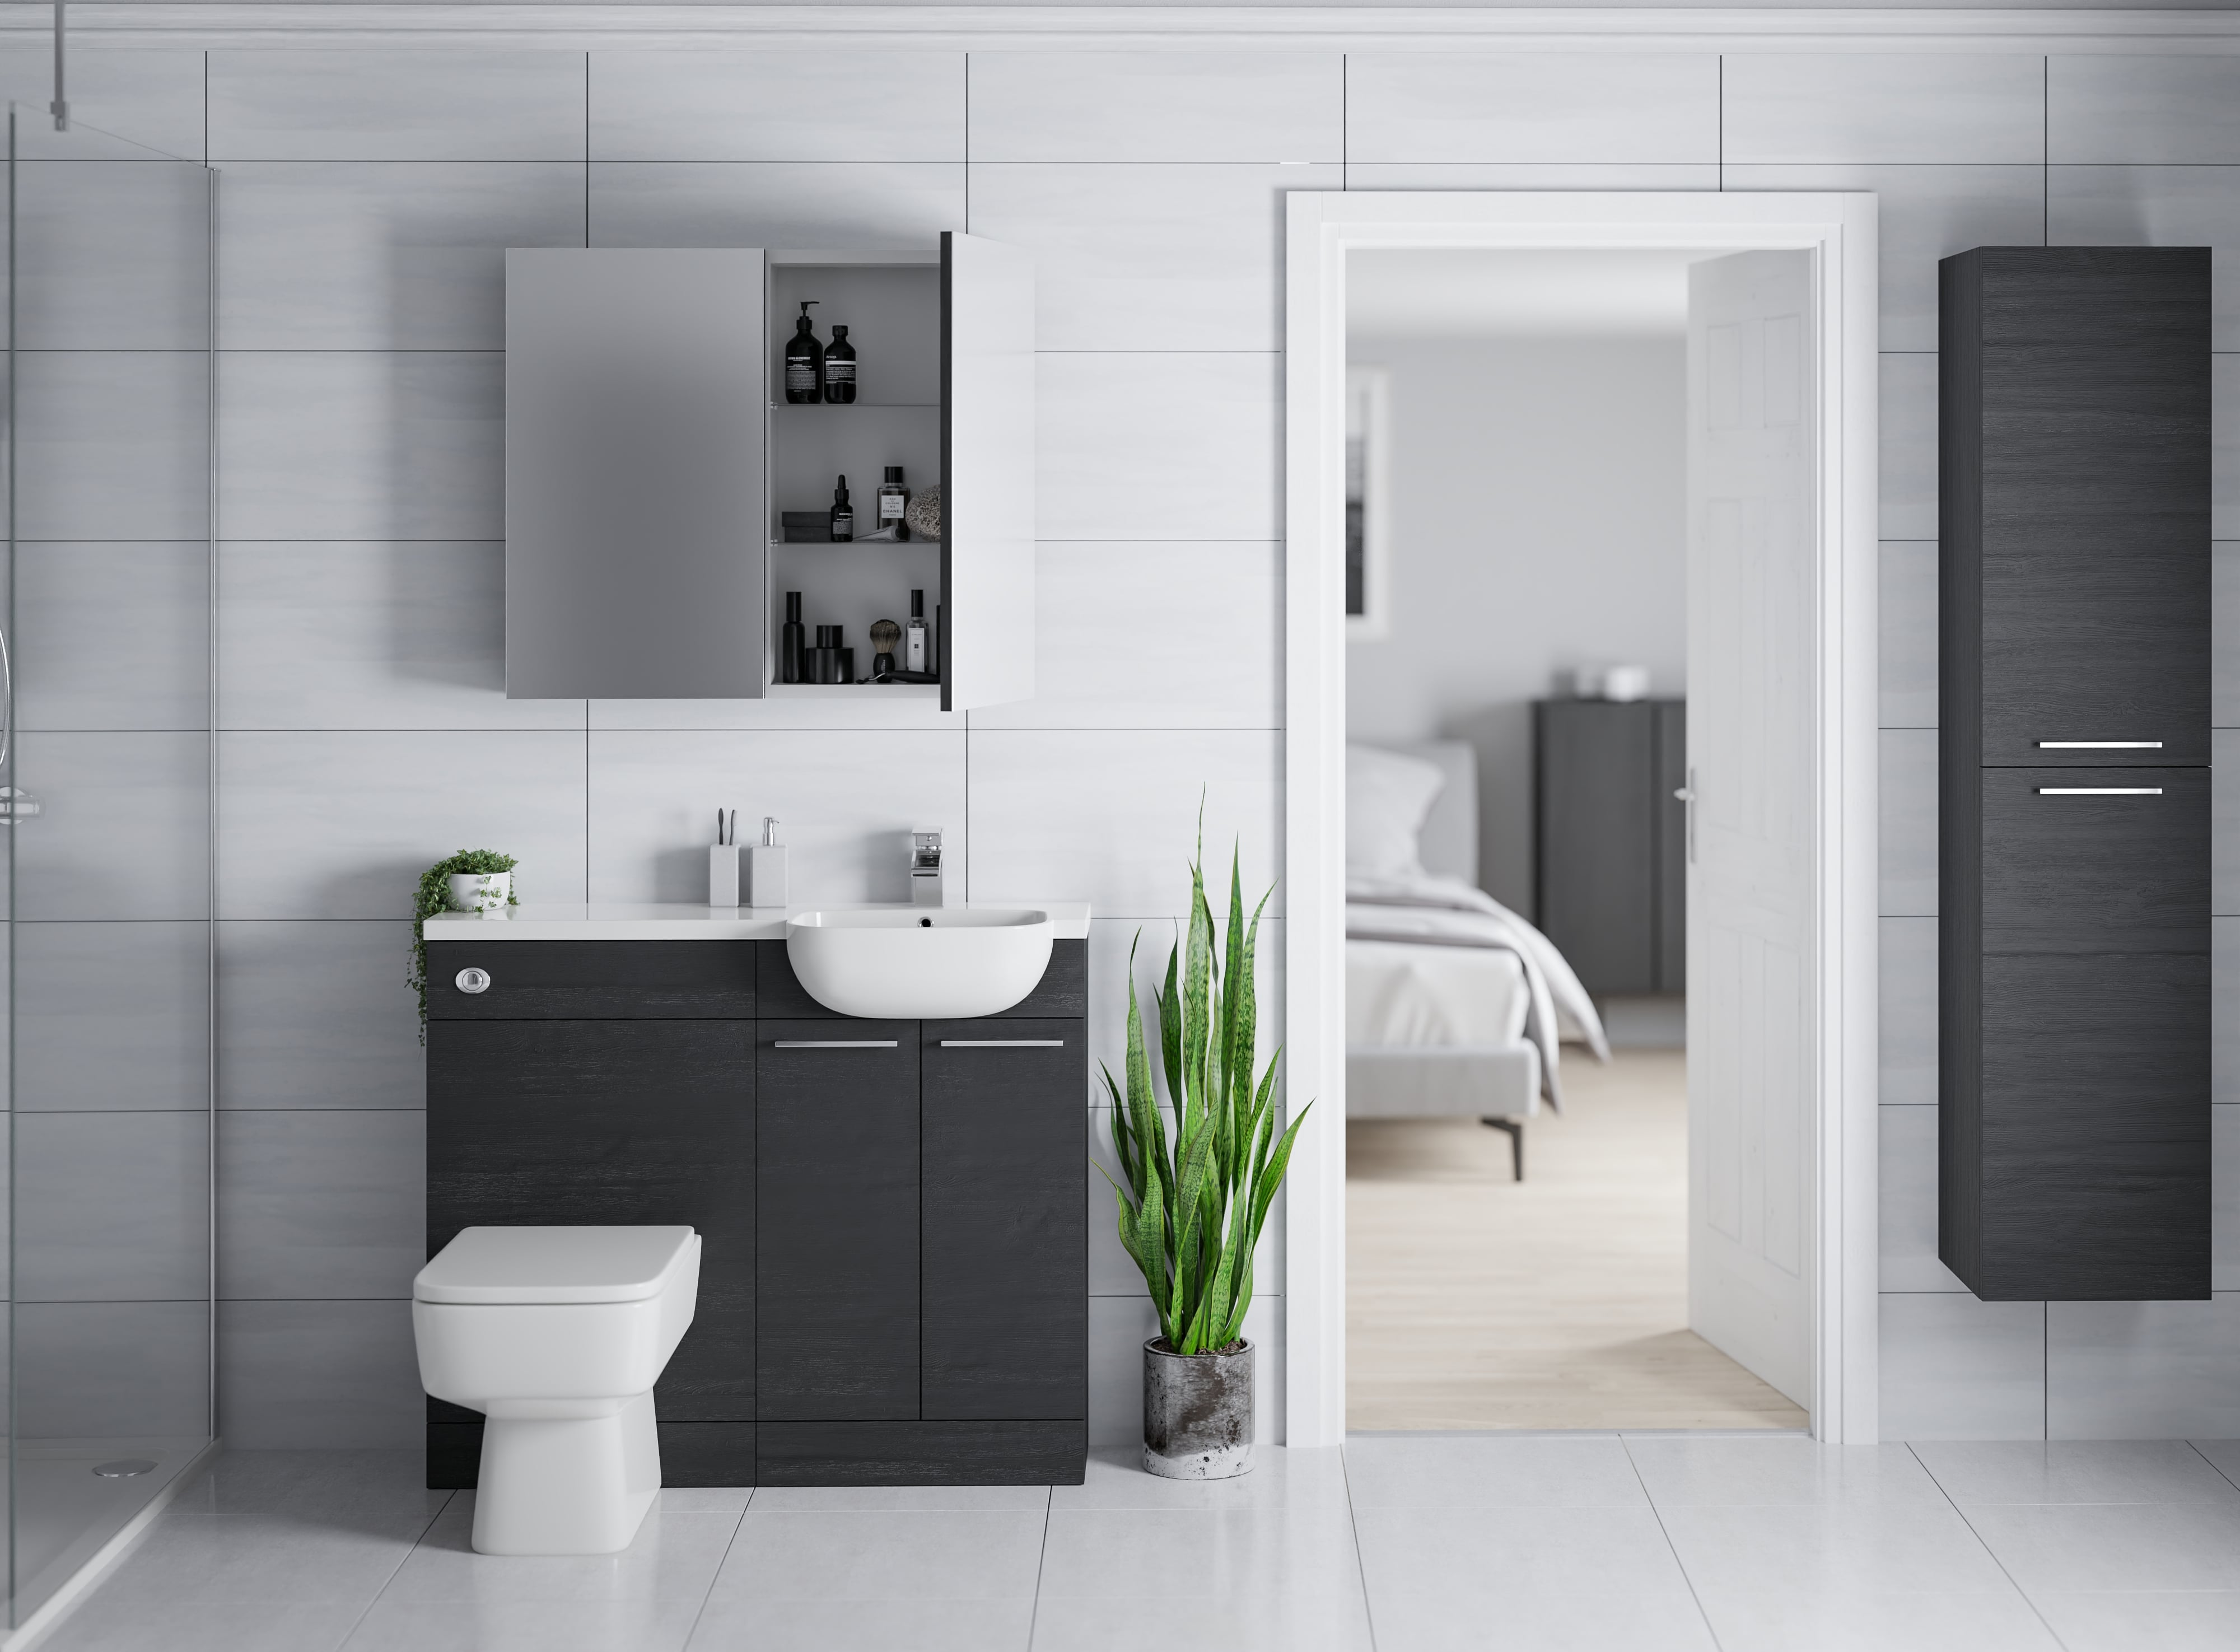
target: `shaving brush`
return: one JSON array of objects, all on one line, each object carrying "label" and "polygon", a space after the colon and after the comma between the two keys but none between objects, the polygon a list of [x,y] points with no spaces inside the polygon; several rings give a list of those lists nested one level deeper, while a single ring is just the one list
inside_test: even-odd
[{"label": "shaving brush", "polygon": [[869,635],[874,651],[871,675],[874,679],[894,671],[897,668],[893,649],[902,638],[902,628],[891,620],[879,619],[870,627]]}]

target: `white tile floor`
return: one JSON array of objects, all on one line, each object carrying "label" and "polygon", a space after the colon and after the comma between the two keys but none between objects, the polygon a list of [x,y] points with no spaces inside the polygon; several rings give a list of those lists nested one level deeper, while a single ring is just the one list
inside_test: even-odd
[{"label": "white tile floor", "polygon": [[1342,1453],[1265,1450],[1253,1476],[1213,1486],[1145,1477],[1119,1452],[1099,1453],[1083,1485],[1057,1488],[669,1490],[630,1552],[606,1560],[501,1559],[470,1553],[471,1495],[421,1490],[417,1453],[230,1453],[190,1488],[41,1652],[1063,1652],[1158,1644],[1235,1652],[2230,1652],[2240,1637],[2240,1442],[1945,1443],[1827,1449],[1795,1436],[1357,1436]]}]

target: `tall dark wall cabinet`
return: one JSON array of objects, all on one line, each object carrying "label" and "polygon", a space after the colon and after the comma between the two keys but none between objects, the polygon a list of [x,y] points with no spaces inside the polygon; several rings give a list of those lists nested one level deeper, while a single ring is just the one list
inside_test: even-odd
[{"label": "tall dark wall cabinet", "polygon": [[2210,252],[2202,249],[1983,248],[1942,261],[1940,364],[1940,1258],[1983,1300],[2205,1299],[2210,1294]]},{"label": "tall dark wall cabinet", "polygon": [[1592,993],[1618,994],[1679,993],[1685,989],[1685,808],[1673,795],[1685,784],[1686,704],[1679,700],[1610,701],[1567,699],[1535,703],[1537,920]]}]

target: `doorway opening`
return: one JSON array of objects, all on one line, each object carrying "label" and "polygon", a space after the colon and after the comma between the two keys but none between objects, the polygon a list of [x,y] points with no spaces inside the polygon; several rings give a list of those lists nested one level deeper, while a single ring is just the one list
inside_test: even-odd
[{"label": "doorway opening", "polygon": [[1302,1444],[1345,1429],[1801,1428],[1829,1438],[1872,1438],[1874,919],[1872,713],[1874,207],[1871,197],[1344,195],[1290,198],[1290,1088],[1345,1115],[1295,1171],[1289,1221],[1290,1437]]}]

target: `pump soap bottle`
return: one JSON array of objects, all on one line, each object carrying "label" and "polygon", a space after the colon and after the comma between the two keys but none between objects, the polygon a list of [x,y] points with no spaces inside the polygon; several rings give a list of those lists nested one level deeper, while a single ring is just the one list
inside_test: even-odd
[{"label": "pump soap bottle", "polygon": [[799,683],[805,680],[806,632],[802,619],[802,592],[790,591],[785,594],[785,620],[781,628],[778,681],[783,683]]},{"label": "pump soap bottle", "polygon": [[787,343],[784,357],[784,393],[788,403],[810,403],[819,402],[824,368],[824,349],[812,334],[813,322],[808,312],[817,301],[803,301],[795,335]]},{"label": "pump soap bottle", "polygon": [[853,403],[857,398],[857,351],[848,341],[849,326],[837,323],[832,330],[832,340],[823,351],[823,380],[824,402],[843,404]]},{"label": "pump soap bottle", "polygon": [[783,907],[788,904],[788,885],[786,849],[776,842],[776,829],[781,823],[774,817],[763,817],[763,843],[748,849],[748,904],[753,907]]},{"label": "pump soap bottle", "polygon": [[848,543],[853,540],[854,515],[850,499],[846,476],[839,475],[830,514],[830,539],[836,543]]}]

